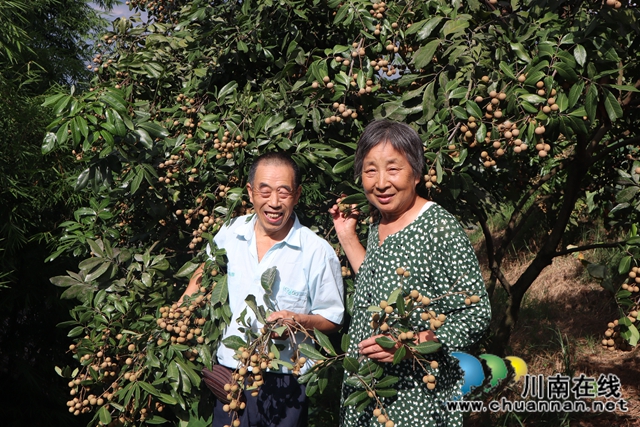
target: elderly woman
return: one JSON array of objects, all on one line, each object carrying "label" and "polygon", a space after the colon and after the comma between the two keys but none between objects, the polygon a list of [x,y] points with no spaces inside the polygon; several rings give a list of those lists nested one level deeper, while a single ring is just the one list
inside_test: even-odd
[{"label": "elderly woman", "polygon": [[[356,235],[357,212],[342,212],[335,204],[330,210],[338,238],[356,275],[356,285],[350,329],[351,343],[348,354],[357,358],[364,356],[381,363],[387,375],[397,376],[400,380],[392,386],[398,391],[396,397],[381,398],[382,408],[374,402],[360,413],[352,406],[342,407],[342,426],[462,426],[462,414],[448,412],[442,403],[459,395],[463,373],[451,352],[468,350],[482,338],[490,320],[490,307],[477,259],[468,238],[454,217],[438,205],[419,196],[416,191],[425,167],[423,144],[417,133],[406,124],[381,120],[369,124],[358,142],[354,165],[356,178],[360,177],[365,194],[372,208],[380,214],[370,227],[366,251]],[[442,346],[436,353],[427,356],[436,363],[422,363],[426,371],[412,359],[409,351],[404,360],[395,365],[391,364],[398,346],[388,349],[377,344],[375,340],[382,332],[371,327],[372,313],[366,309],[383,301],[400,285],[407,293],[414,289],[431,300],[428,309],[447,316],[442,325],[434,330],[428,319],[423,320],[419,309],[411,314],[411,324],[415,329],[416,342],[435,341]],[[356,390],[345,383],[343,387],[343,399]],[[423,382],[423,376],[432,374],[436,385]]]}]

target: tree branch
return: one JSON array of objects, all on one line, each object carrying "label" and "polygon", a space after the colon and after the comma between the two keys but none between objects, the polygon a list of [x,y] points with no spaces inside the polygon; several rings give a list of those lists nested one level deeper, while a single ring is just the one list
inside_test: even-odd
[{"label": "tree branch", "polygon": [[588,146],[585,150],[588,157],[592,156],[601,141],[609,130],[611,125],[602,125],[593,135],[590,139]]},{"label": "tree branch", "polygon": [[512,291],[512,284],[506,279],[502,273],[501,269],[497,266],[493,267],[491,267],[491,271],[494,276],[496,277],[503,287],[508,294],[511,295]]},{"label": "tree branch", "polygon": [[[561,164],[551,170],[529,189],[529,190],[519,201],[515,207],[505,231],[505,235],[500,248],[496,254],[496,258],[501,260],[504,253],[522,226],[522,225],[528,217],[533,211],[531,206],[524,215],[521,212],[527,202],[538,190],[541,186],[558,173],[559,170],[563,169],[564,165]],[[520,221],[516,224],[519,217]]]},{"label": "tree branch", "polygon": [[[622,107],[627,107],[630,103],[634,96],[634,92],[630,91],[629,91],[626,96],[622,99],[621,104]],[[634,87],[638,89],[639,87],[640,89],[640,80],[639,80],[635,83]]]},{"label": "tree branch", "polygon": [[632,138],[618,142],[608,146],[589,159],[588,166],[590,166],[597,162],[601,160],[609,154],[614,151],[624,146],[629,145],[634,145],[640,143],[640,137]]},{"label": "tree branch", "polygon": [[627,241],[621,241],[619,242],[605,243],[601,243],[572,248],[562,251],[555,252],[555,253],[551,255],[555,258],[555,257],[562,256],[576,252],[600,248],[608,248],[617,247],[625,244]]}]

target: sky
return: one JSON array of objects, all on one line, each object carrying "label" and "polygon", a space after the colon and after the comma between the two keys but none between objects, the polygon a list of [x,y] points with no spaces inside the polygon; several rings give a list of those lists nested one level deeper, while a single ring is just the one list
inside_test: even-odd
[{"label": "sky", "polygon": [[[121,0],[121,3],[113,8],[111,12],[104,14],[108,19],[112,20],[119,17],[127,17],[132,15],[134,12],[129,10],[129,6],[125,4],[124,0]],[[143,13],[141,18],[146,19],[146,13]],[[92,4],[95,9],[100,9],[94,4]]]}]

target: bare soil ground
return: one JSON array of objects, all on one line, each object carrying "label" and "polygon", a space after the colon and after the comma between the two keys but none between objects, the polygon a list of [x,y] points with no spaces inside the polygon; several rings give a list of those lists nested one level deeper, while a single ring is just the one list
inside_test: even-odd
[{"label": "bare soil ground", "polygon": [[[526,360],[529,374],[552,375],[556,373],[566,374],[575,377],[583,373],[587,376],[596,378],[601,374],[615,374],[620,378],[622,385],[622,398],[628,402],[628,412],[596,413],[579,412],[568,414],[521,414],[517,417],[505,414],[491,416],[486,414],[471,414],[464,424],[470,426],[556,426],[585,427],[640,426],[640,345],[631,351],[607,350],[602,347],[601,342],[607,323],[619,317],[612,296],[584,273],[581,263],[572,255],[554,259],[553,264],[545,269],[527,293],[516,328],[513,332],[508,353]],[[527,266],[528,260],[523,259],[511,261],[504,269],[507,279],[513,282]],[[521,380],[502,394],[513,400],[519,400],[522,384]],[[490,276],[485,270],[485,280]]]}]

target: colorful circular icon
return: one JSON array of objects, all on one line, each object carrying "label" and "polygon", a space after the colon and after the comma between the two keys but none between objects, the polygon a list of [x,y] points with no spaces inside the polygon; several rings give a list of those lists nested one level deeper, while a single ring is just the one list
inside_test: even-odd
[{"label": "colorful circular icon", "polygon": [[503,359],[497,356],[489,354],[483,354],[478,357],[484,359],[491,371],[491,377],[490,386],[495,387],[501,380],[505,379],[508,374],[507,367]]},{"label": "colorful circular icon", "polygon": [[514,380],[517,381],[528,373],[526,362],[522,359],[518,357],[514,356],[508,356],[504,359],[508,359],[515,372]]},{"label": "colorful circular icon", "polygon": [[464,371],[464,382],[461,389],[463,396],[470,392],[472,387],[480,386],[483,382],[485,377],[481,362],[476,358],[466,353],[458,352],[453,352],[450,354],[458,359],[460,368]]}]

